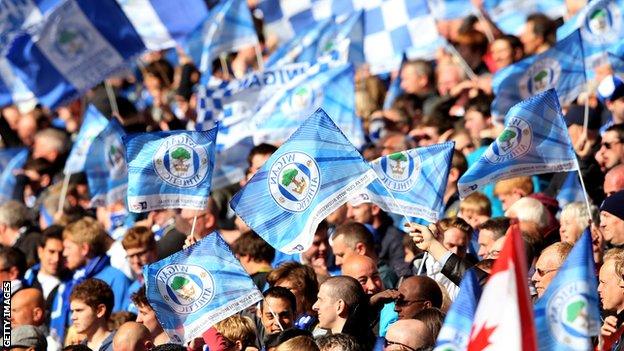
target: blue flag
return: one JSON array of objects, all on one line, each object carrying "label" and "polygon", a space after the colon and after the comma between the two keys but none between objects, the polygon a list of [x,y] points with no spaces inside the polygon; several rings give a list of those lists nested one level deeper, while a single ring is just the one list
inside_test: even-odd
[{"label": "blue flag", "polygon": [[301,123],[301,122],[320,107],[328,114],[350,141],[358,148],[365,144],[364,133],[361,121],[355,114],[355,105],[354,70],[352,65],[337,64],[333,62],[315,64],[303,74],[294,79],[280,89],[253,115],[252,124],[255,142],[279,143],[287,139]]},{"label": "blue flag", "polygon": [[562,114],[555,89],[550,89],[516,105],[510,110],[505,119],[505,129],[474,164],[470,167],[458,181],[459,194],[462,198],[490,183],[509,178],[553,172],[560,172],[577,170],[578,164]]},{"label": "blue flag", "polygon": [[64,169],[64,173],[68,175],[81,172],[85,169],[85,163],[89,155],[89,150],[94,140],[107,125],[108,121],[93,105],[89,105],[86,110],[84,119],[65,165]]},{"label": "blue flag", "polygon": [[116,118],[112,118],[106,127],[94,140],[89,150],[89,156],[86,161],[85,168],[91,199],[90,207],[96,207],[108,205],[119,202],[125,202],[127,194],[128,174],[123,138],[126,134]]},{"label": "blue flag", "polygon": [[351,195],[360,192],[376,178],[375,172],[325,112],[320,108],[301,124],[299,128],[266,162],[241,190],[235,195],[230,203],[231,208],[256,232],[275,248],[285,253],[296,253],[304,251],[311,246],[316,228],[321,221],[348,200]]},{"label": "blue flag", "polygon": [[567,174],[567,175],[556,197],[560,208],[562,208],[566,205],[573,202],[581,202],[585,199],[583,190],[580,183],[577,172],[571,172]]},{"label": "blue flag", "polygon": [[564,0],[484,0],[483,6],[490,17],[500,30],[506,33],[517,35],[520,33],[529,15],[535,13],[543,13],[553,19],[566,15],[566,9]]},{"label": "blue flag", "polygon": [[370,201],[381,207],[384,211],[419,218],[429,222],[435,222],[442,217],[444,210],[444,195],[454,147],[454,141],[403,151],[381,157],[370,163],[380,180],[369,185],[365,193],[370,197]]},{"label": "blue flag", "polygon": [[481,288],[478,282],[476,274],[471,270],[467,270],[459,286],[459,293],[450,308],[445,318],[444,323],[437,338],[435,350],[441,351],[446,350],[465,350],[467,347],[472,328],[475,313],[481,293]]},{"label": "blue flag", "polygon": [[561,104],[566,104],[577,98],[581,91],[585,89],[586,78],[583,60],[579,59],[583,56],[582,46],[579,31],[576,31],[569,36],[558,42],[551,48],[543,53],[526,58],[497,72],[494,76],[492,82],[492,87],[496,97],[492,105],[492,114],[499,118],[505,115],[510,108],[517,103],[529,97],[552,88],[556,88]]},{"label": "blue flag", "polygon": [[[206,73],[211,71],[212,60],[216,59],[222,53],[235,52],[242,48],[252,46],[259,45],[258,38],[255,29],[250,11],[245,0],[226,0],[219,3],[210,10],[210,14],[202,26],[192,33],[186,41],[185,46],[186,51],[195,62],[200,63],[199,68],[202,73]],[[206,82],[207,74],[206,77],[202,77]]]},{"label": "blue flag", "polygon": [[601,325],[600,302],[597,290],[597,282],[593,255],[591,233],[588,228],[579,239],[543,295],[537,301],[534,306],[535,323],[537,332],[539,350],[589,350],[593,349],[591,337],[599,335]]},{"label": "blue flag", "polygon": [[145,267],[144,272],[148,300],[164,330],[174,343],[185,344],[203,333],[216,323],[262,300],[262,295],[218,232],[213,232],[197,243],[166,258]]},{"label": "blue flag", "polygon": [[202,210],[207,208],[212,174],[215,160],[215,144],[217,127],[205,132],[177,131],[133,134],[123,138],[126,149],[128,168],[128,207],[131,212],[147,212],[158,209],[177,208],[185,208]]},{"label": "blue flag", "polygon": [[0,106],[4,106],[12,104],[18,104],[31,101],[36,101],[33,93],[26,86],[22,80],[18,78],[14,72],[12,67],[6,58],[0,56]]},{"label": "blue flag", "polygon": [[566,37],[579,27],[583,43],[583,50],[588,77],[593,77],[595,68],[607,62],[608,58],[606,50],[619,42],[624,35],[624,26],[623,19],[624,1],[620,0],[593,0],[588,4],[572,18],[565,22],[557,31],[557,38],[561,39]]},{"label": "blue flag", "polygon": [[25,148],[8,148],[0,151],[0,164],[1,168],[0,173],[0,203],[2,203],[12,199],[16,182],[16,177],[15,172],[23,167],[29,155],[29,150]]},{"label": "blue flag", "polygon": [[[137,2],[123,1],[121,7],[116,0],[64,0],[52,10],[36,25],[29,27],[27,31],[16,36],[6,55],[16,76],[31,90],[42,104],[53,108],[76,97],[99,83],[113,73],[126,67],[127,63],[148,49],[162,49],[165,42],[169,47],[176,43],[169,38],[180,37],[203,20],[207,10],[202,0],[190,0],[179,3],[165,0],[156,0]],[[167,37],[158,34],[167,33]]]},{"label": "blue flag", "polygon": [[460,0],[428,0],[429,6],[434,17],[439,20],[445,20],[462,19],[476,12],[476,10],[470,1]]},{"label": "blue flag", "polygon": [[405,55],[404,55],[396,77],[392,80],[389,86],[384,100],[383,109],[391,109],[394,102],[400,95],[404,93],[403,89],[401,87],[401,73],[406,59]]},{"label": "blue flag", "polygon": [[0,3],[0,34],[0,54],[4,54],[9,47],[13,39],[28,27],[42,20],[43,16],[62,0],[5,0]]}]

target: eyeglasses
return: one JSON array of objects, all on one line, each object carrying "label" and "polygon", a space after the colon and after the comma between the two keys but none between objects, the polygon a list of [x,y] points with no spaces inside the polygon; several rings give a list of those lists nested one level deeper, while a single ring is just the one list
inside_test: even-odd
[{"label": "eyeglasses", "polygon": [[397,342],[390,341],[385,338],[383,338],[384,345],[384,349],[390,346],[391,345],[397,345],[411,351],[418,351],[418,350],[404,344]]},{"label": "eyeglasses", "polygon": [[608,150],[612,149],[613,146],[622,142],[620,141],[614,141],[610,142],[601,142],[601,146]]},{"label": "eyeglasses", "polygon": [[134,258],[140,258],[146,255],[146,254],[151,250],[147,249],[139,252],[137,252],[131,255],[127,255],[126,258],[130,260]]},{"label": "eyeglasses", "polygon": [[536,268],[535,270],[540,277],[543,277],[544,275],[558,270],[559,268],[550,269],[546,270],[543,270],[539,268]]}]

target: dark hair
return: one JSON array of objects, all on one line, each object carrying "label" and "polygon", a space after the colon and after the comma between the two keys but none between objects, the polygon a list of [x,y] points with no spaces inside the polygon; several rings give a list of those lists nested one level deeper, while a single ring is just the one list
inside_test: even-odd
[{"label": "dark hair", "polygon": [[[296,298],[294,294],[290,290],[286,288],[277,286],[273,286],[266,290],[263,294],[265,299],[271,297],[271,298],[280,299],[287,301],[290,305],[293,314],[295,314],[297,310]],[[261,301],[261,308],[263,308],[264,301]]]},{"label": "dark hair", "polygon": [[524,47],[521,41],[517,36],[509,34],[505,34],[498,38],[498,40],[503,40],[507,42],[513,50],[521,50],[524,56]]},{"label": "dark hair", "polygon": [[251,232],[244,233],[237,239],[235,241],[232,246],[232,250],[236,255],[243,256],[250,256],[254,262],[272,262],[275,256],[275,249],[271,246],[255,232],[251,231]]},{"label": "dark hair", "polygon": [[154,351],[185,351],[188,349],[187,348],[181,345],[172,343],[165,343],[167,344],[162,344],[154,347],[150,350]]},{"label": "dark hair", "polygon": [[40,175],[47,175],[52,176],[55,170],[54,166],[51,162],[44,158],[38,158],[34,159],[31,159],[26,162],[23,167],[24,170],[31,170],[36,172]]},{"label": "dark hair", "polygon": [[459,176],[463,175],[467,170],[468,168],[468,163],[466,158],[463,154],[463,153],[457,150],[454,150],[453,153],[451,162],[451,166],[452,168],[456,168],[459,172]]},{"label": "dark hair", "polygon": [[484,118],[487,118],[491,116],[491,108],[492,98],[485,94],[479,94],[469,100],[466,106],[466,110],[472,110],[478,112],[483,115]]},{"label": "dark hair", "polygon": [[478,226],[478,230],[488,230],[494,233],[494,241],[505,235],[510,225],[510,219],[506,217],[497,217],[495,218],[491,218],[486,221]]},{"label": "dark hair", "polygon": [[465,45],[470,48],[470,50],[480,55],[480,56],[484,55],[487,51],[488,46],[488,42],[487,38],[484,34],[479,31],[475,29],[469,29],[464,32],[459,33],[455,39],[456,44]]},{"label": "dark hair", "polygon": [[0,256],[4,261],[4,269],[8,269],[15,266],[18,270],[18,277],[22,279],[27,268],[26,257],[24,253],[20,250],[16,248],[12,247],[6,247],[0,245]]},{"label": "dark hair", "polygon": [[431,308],[426,308],[418,312],[414,315],[413,319],[422,321],[426,325],[429,330],[429,335],[433,336],[433,340],[436,340],[444,321],[445,313],[438,308],[430,307]]},{"label": "dark hair", "polygon": [[58,225],[52,225],[43,230],[41,234],[42,234],[38,244],[41,248],[45,247],[46,244],[48,240],[53,240],[51,239],[62,241],[63,240],[62,235],[64,228],[64,226]]},{"label": "dark hair", "polygon": [[303,310],[308,311],[312,311],[312,305],[316,302],[319,285],[313,268],[301,264],[297,262],[285,262],[270,272],[267,277],[267,280],[270,286],[275,286],[280,281],[285,279],[290,281],[302,291],[303,302],[304,306],[298,306]]},{"label": "dark hair", "polygon": [[145,68],[145,73],[155,77],[160,81],[162,88],[168,87],[172,85],[174,80],[174,69],[172,65],[168,61],[164,59],[159,59],[148,64]]},{"label": "dark hair", "polygon": [[321,336],[317,339],[317,343],[320,349],[325,351],[329,350],[342,351],[363,351],[361,346],[358,342],[353,336],[347,334],[341,333],[336,334],[330,334]]},{"label": "dark hair", "polygon": [[99,279],[91,278],[80,283],[74,287],[70,295],[70,302],[74,300],[79,300],[90,307],[95,311],[100,304],[104,304],[106,308],[105,318],[108,319],[111,315],[114,304],[114,295],[110,286],[105,282]]},{"label": "dark hair", "polygon": [[141,286],[136,292],[131,295],[131,300],[134,305],[138,307],[142,306],[152,308],[146,296],[146,290],[145,286]]},{"label": "dark hair", "polygon": [[76,344],[74,345],[70,345],[66,346],[61,350],[66,351],[93,351],[88,346],[81,344]]},{"label": "dark hair", "polygon": [[254,146],[250,151],[247,158],[248,164],[251,165],[251,161],[254,156],[257,155],[272,155],[277,149],[278,148],[274,145],[266,143],[261,143],[261,144]]},{"label": "dark hair", "polygon": [[624,123],[619,123],[621,124],[615,124],[606,129],[605,132],[613,132],[617,133],[618,138],[620,142],[624,142]]},{"label": "dark hair", "polygon": [[556,31],[557,29],[556,22],[552,20],[544,14],[540,13],[533,13],[528,16],[526,22],[533,22],[533,32],[535,35],[543,38],[545,42],[551,45],[555,44],[556,40]]}]

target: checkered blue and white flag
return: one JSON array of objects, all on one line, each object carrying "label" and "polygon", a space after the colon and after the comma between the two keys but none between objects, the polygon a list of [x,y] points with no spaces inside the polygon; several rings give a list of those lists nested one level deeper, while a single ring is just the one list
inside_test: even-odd
[{"label": "checkered blue and white flag", "polygon": [[563,17],[566,13],[566,9],[564,0],[483,0],[483,6],[490,17],[500,30],[506,33],[517,35],[520,33],[529,15],[535,13],[543,13],[553,19]]}]

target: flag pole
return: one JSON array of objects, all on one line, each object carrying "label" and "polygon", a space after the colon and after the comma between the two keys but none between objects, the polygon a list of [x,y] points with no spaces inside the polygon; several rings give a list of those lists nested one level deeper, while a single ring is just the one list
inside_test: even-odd
[{"label": "flag pole", "polygon": [[66,194],[68,189],[70,177],[70,174],[66,173],[65,174],[64,179],[62,185],[61,192],[58,205],[57,214],[60,210],[62,213],[64,206],[64,205],[66,198]]},{"label": "flag pole", "polygon": [[259,71],[264,71],[264,64],[262,56],[262,53],[259,45],[255,45],[254,48],[256,56],[257,64],[258,62],[258,67]]},{"label": "flag pole", "polygon": [[278,316],[267,302],[265,300],[265,303],[264,303],[268,308],[270,312],[273,316],[273,317],[281,331],[282,331],[283,333],[284,329],[278,318]]},{"label": "flag pole", "polygon": [[476,80],[478,77],[459,53],[453,46],[452,44],[448,43],[447,43],[446,47],[457,60],[460,65],[470,80]]},{"label": "flag pole", "polygon": [[104,84],[107,95],[113,114],[115,114],[117,118],[121,117],[119,113],[118,105],[117,104],[115,94],[111,85],[109,81],[105,80]]},{"label": "flag pole", "polygon": [[196,223],[197,217],[197,213],[195,216],[194,214],[192,225],[190,236],[193,238],[194,238],[194,234]]},{"label": "flag pole", "polygon": [[475,5],[476,11],[476,15],[479,20],[480,21],[484,23],[485,30],[484,33],[485,34],[487,38],[489,43],[492,43],[495,39],[494,35],[490,27],[490,23],[485,17],[480,7],[476,6]]},{"label": "flag pole", "polygon": [[584,114],[583,131],[582,136],[586,143],[587,141],[588,128],[589,118],[589,99],[590,93],[589,84],[587,84],[586,95],[587,93],[584,105]]},{"label": "flag pole", "polygon": [[230,75],[229,71],[227,67],[227,63],[225,54],[221,54],[219,57],[220,62],[221,66],[224,76],[225,79],[228,80],[230,79]]},{"label": "flag pole", "polygon": [[588,213],[588,215],[590,222],[593,221],[592,216],[591,206],[589,202],[589,200],[584,182],[580,169],[578,162],[578,160],[576,160],[577,171],[580,182],[580,183],[582,187],[584,198]]}]

